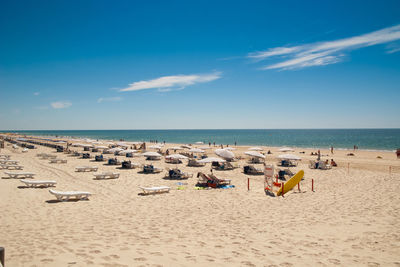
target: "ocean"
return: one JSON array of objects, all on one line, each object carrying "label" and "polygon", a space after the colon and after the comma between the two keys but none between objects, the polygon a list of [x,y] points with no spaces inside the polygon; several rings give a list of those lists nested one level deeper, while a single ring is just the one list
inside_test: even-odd
[{"label": "ocean", "polygon": [[286,146],[305,148],[328,148],[332,146],[336,149],[351,149],[356,145],[359,149],[368,150],[374,150],[393,151],[400,147],[400,129],[239,129],[217,130],[214,129],[210,130],[58,130],[6,131],[28,135],[53,136],[63,136],[85,138],[118,140],[122,139],[126,141],[141,141],[158,140],[159,142],[192,144],[196,142],[201,141],[205,143],[228,144],[233,145],[236,141],[238,145],[248,145],[271,146],[277,147]]}]

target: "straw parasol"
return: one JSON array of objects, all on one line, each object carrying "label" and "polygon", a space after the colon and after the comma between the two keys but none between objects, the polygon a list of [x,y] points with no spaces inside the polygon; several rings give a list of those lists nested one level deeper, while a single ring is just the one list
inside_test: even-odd
[{"label": "straw parasol", "polygon": [[301,157],[298,156],[293,154],[284,154],[277,156],[277,158],[285,160],[301,160]]},{"label": "straw parasol", "polygon": [[265,159],[265,155],[262,154],[256,151],[246,151],[245,154],[253,157],[261,158]]},{"label": "straw parasol", "polygon": [[232,159],[236,156],[230,151],[225,149],[217,149],[213,152],[215,152],[215,154],[225,159]]},{"label": "straw parasol", "polygon": [[221,158],[213,157],[207,157],[209,158],[205,158],[198,161],[200,163],[204,163],[219,162],[225,162],[225,160]]},{"label": "straw parasol", "polygon": [[187,159],[189,158],[185,156],[180,154],[172,154],[167,156],[164,158],[177,159]]}]

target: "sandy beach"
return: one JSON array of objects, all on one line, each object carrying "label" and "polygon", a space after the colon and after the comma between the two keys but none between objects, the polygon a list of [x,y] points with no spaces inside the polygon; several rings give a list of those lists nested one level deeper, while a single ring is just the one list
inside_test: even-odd
[{"label": "sandy beach", "polygon": [[[25,188],[18,179],[5,179],[4,170],[1,170],[0,189],[0,245],[6,248],[6,266],[236,266],[400,266],[400,197],[398,193],[400,186],[400,161],[393,152],[335,150],[333,155],[327,150],[321,150],[322,159],[334,159],[339,166],[330,170],[309,169],[309,160],[317,158],[309,153],[315,150],[297,148],[293,153],[303,158],[292,171],[305,170],[305,178],[301,183],[301,191],[293,190],[281,197],[269,197],[264,194],[263,176],[252,176],[243,174],[243,166],[247,164],[243,152],[249,148],[239,145],[233,153],[244,158],[238,161],[240,168],[228,171],[214,171],[215,176],[231,179],[236,188],[224,189],[196,190],[197,172],[210,173],[210,163],[203,167],[187,167],[185,162],[178,165],[165,163],[165,159],[154,161],[154,165],[163,169],[176,167],[194,174],[193,178],[181,181],[163,179],[167,171],[156,174],[141,174],[138,169],[124,170],[89,159],[80,159],[41,145],[23,154],[20,148],[15,150],[7,142],[0,154],[8,154],[28,171],[37,174],[33,180],[57,180],[56,190],[65,191],[73,190],[88,191],[94,194],[86,201],[57,202],[46,188]],[[75,166],[98,166],[98,172],[113,171],[120,173],[119,179],[105,180],[94,180],[93,172],[80,173],[75,171]],[[171,186],[171,193],[142,196],[139,186],[162,186]],[[67,160],[67,164],[52,164],[35,156],[39,153],[50,153]],[[264,151],[271,150],[272,154],[267,156],[266,163],[277,163],[278,148],[266,147]],[[129,159],[142,165],[147,161],[142,156]],[[311,178],[315,183],[315,192],[311,192]],[[215,156],[213,147],[206,153]],[[164,150],[177,144],[166,144]],[[250,191],[246,188],[250,177]],[[188,183],[179,187],[178,182]],[[352,151],[356,156],[347,156]],[[72,149],[82,151],[82,147]]]}]

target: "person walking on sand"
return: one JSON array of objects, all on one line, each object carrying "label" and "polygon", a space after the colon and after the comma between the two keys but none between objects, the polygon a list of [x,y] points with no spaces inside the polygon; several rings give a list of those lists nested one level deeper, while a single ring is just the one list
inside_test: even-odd
[{"label": "person walking on sand", "polygon": [[333,146],[331,146],[331,154],[334,154],[333,150],[334,150]]},{"label": "person walking on sand", "polygon": [[319,151],[318,149],[318,154],[317,161],[319,161],[321,157],[320,149]]}]

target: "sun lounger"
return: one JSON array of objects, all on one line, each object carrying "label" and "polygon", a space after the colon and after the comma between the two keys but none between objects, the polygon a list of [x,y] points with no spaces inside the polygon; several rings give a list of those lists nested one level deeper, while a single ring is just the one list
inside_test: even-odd
[{"label": "sun lounger", "polygon": [[14,165],[4,164],[0,164],[0,168],[4,169],[8,169],[21,170],[23,169],[23,166],[19,165]]},{"label": "sun lounger", "polygon": [[93,195],[89,192],[77,191],[57,191],[50,189],[49,192],[54,195],[56,196],[57,200],[62,201],[67,201],[72,198],[77,199],[75,200],[88,199],[89,195]]},{"label": "sun lounger", "polygon": [[329,164],[327,164],[323,161],[319,161],[318,166],[319,169],[326,170],[330,169],[333,167]]},{"label": "sun lounger", "polygon": [[155,167],[152,165],[146,165],[144,166],[143,167],[143,173],[158,173],[162,172],[162,169],[160,168]]},{"label": "sun lounger", "polygon": [[50,163],[67,163],[67,160],[65,159],[52,159],[51,158]]},{"label": "sun lounger", "polygon": [[170,187],[164,186],[160,186],[158,187],[140,187],[143,191],[143,193],[147,195],[148,194],[166,193],[169,193],[170,189]]},{"label": "sun lounger", "polygon": [[195,159],[189,159],[187,166],[194,167],[202,167],[206,165],[206,163],[201,163],[199,162]]},{"label": "sun lounger", "polygon": [[231,180],[227,179],[221,179],[212,174],[207,175],[203,173],[199,172],[197,176],[199,178],[198,183],[198,184],[202,185],[206,185],[212,187],[217,187],[231,184]]},{"label": "sun lounger", "polygon": [[26,186],[31,187],[51,187],[55,185],[56,183],[56,181],[38,180],[33,181],[21,179],[20,181],[24,183]]},{"label": "sun lounger", "polygon": [[98,170],[98,167],[84,166],[79,166],[81,167],[76,167],[75,169],[77,172],[96,171]]},{"label": "sun lounger", "polygon": [[249,165],[248,166],[244,166],[244,172],[245,174],[260,175],[264,174],[264,173],[263,169],[254,167],[255,166]]},{"label": "sun lounger", "polygon": [[3,172],[11,178],[33,178],[33,177],[35,174],[36,173],[24,172]]},{"label": "sun lounger", "polygon": [[191,173],[182,172],[181,170],[177,169],[168,169],[168,171],[165,177],[171,179],[187,179],[193,177],[193,174]]},{"label": "sun lounger", "polygon": [[105,172],[98,174],[94,174],[95,178],[93,179],[99,179],[97,180],[104,179],[114,179],[119,178],[120,174],[119,173],[109,172]]}]

